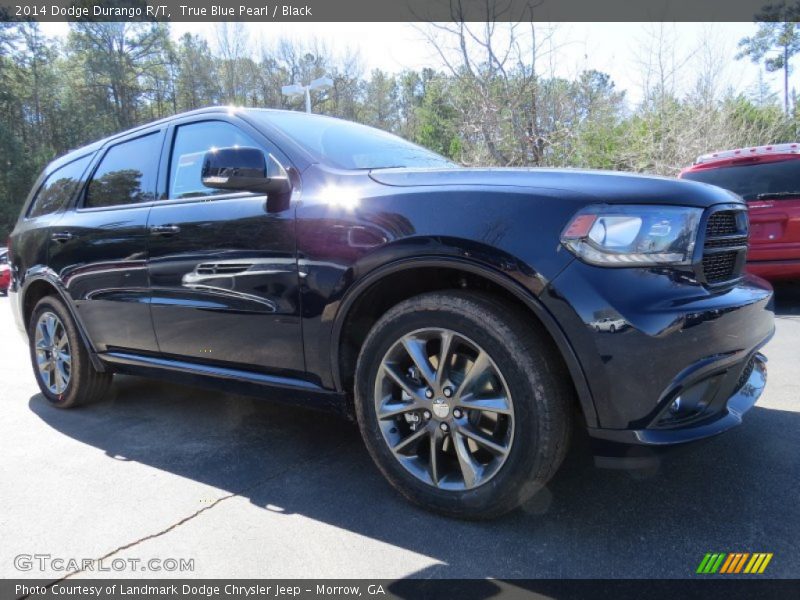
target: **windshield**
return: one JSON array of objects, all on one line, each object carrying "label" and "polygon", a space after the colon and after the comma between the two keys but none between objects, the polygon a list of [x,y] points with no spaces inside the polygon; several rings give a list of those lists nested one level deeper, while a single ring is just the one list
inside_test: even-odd
[{"label": "windshield", "polygon": [[782,160],[699,170],[685,173],[682,178],[703,182],[725,188],[741,196],[746,200],[754,200],[764,194],[783,194],[795,192],[800,196],[800,160],[795,159]]},{"label": "windshield", "polygon": [[412,167],[421,168],[450,168],[458,166],[442,156],[381,130],[338,119],[302,113],[263,111],[248,111],[247,116],[258,122],[263,122],[280,130],[316,157],[319,161],[338,168],[353,170],[368,169]]}]

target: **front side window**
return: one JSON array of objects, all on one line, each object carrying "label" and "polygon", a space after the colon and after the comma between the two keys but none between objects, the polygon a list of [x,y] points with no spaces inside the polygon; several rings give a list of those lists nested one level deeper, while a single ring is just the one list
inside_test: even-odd
[{"label": "front side window", "polygon": [[154,133],[113,146],[107,152],[98,166],[88,186],[84,206],[88,208],[106,207],[146,202],[154,200],[161,141],[160,133]]},{"label": "front side window", "polygon": [[179,126],[176,131],[171,159],[169,185],[169,199],[179,199],[229,193],[224,190],[208,188],[202,184],[201,173],[205,153],[215,148],[238,147],[262,148],[263,145],[257,142],[234,125],[221,121],[205,121]]},{"label": "front side window", "polygon": [[35,217],[56,212],[62,209],[69,201],[75,192],[82,176],[91,159],[91,155],[87,155],[53,171],[45,180],[37,193],[27,216]]}]

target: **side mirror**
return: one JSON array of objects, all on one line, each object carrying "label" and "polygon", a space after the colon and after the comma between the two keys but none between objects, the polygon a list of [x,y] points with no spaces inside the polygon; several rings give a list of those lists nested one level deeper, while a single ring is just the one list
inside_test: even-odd
[{"label": "side mirror", "polygon": [[203,186],[215,189],[234,191],[245,191],[268,194],[289,192],[290,188],[289,178],[285,170],[271,154],[267,158],[262,150],[249,147],[229,147],[207,151],[204,157],[201,175]]}]

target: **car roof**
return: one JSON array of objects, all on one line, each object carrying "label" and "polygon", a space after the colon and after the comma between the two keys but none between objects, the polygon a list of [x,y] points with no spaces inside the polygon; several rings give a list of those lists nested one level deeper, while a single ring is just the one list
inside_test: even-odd
[{"label": "car roof", "polygon": [[57,168],[91,152],[96,151],[114,140],[161,125],[167,124],[175,120],[197,115],[226,113],[231,114],[244,113],[257,111],[262,112],[285,113],[296,113],[297,111],[263,108],[255,108],[232,106],[210,106],[176,114],[140,125],[114,134],[88,144],[69,151],[51,162],[47,167],[48,171]]},{"label": "car roof", "polygon": [[800,158],[800,142],[785,143],[748,147],[714,152],[701,155],[696,159],[692,166],[688,169],[706,167],[712,164],[721,163],[733,163],[740,160],[749,160],[754,157],[758,158],[765,157],[763,158],[785,155],[798,155]]}]

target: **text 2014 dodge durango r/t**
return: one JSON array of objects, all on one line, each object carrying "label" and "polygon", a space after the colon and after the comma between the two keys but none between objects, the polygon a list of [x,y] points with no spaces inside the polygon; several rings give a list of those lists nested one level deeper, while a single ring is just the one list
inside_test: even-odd
[{"label": "text 2014 dodge durango r/t", "polygon": [[585,171],[464,168],[388,133],[333,118],[272,110],[211,108],[159,121],[86,146],[50,163],[35,184],[10,240],[13,310],[29,341],[32,366],[43,395],[56,407],[74,407],[106,396],[114,373],[169,376],[306,405],[339,410],[357,419],[368,452],[390,483],[411,500],[440,513],[469,518],[493,517],[514,508],[546,484],[563,461],[574,421],[588,431],[598,463],[632,462],[666,447],[716,435],[738,424],[766,386],[765,358],[758,351],[774,331],[770,284],[744,273],[749,217],[741,198],[717,187],[673,179]]}]

